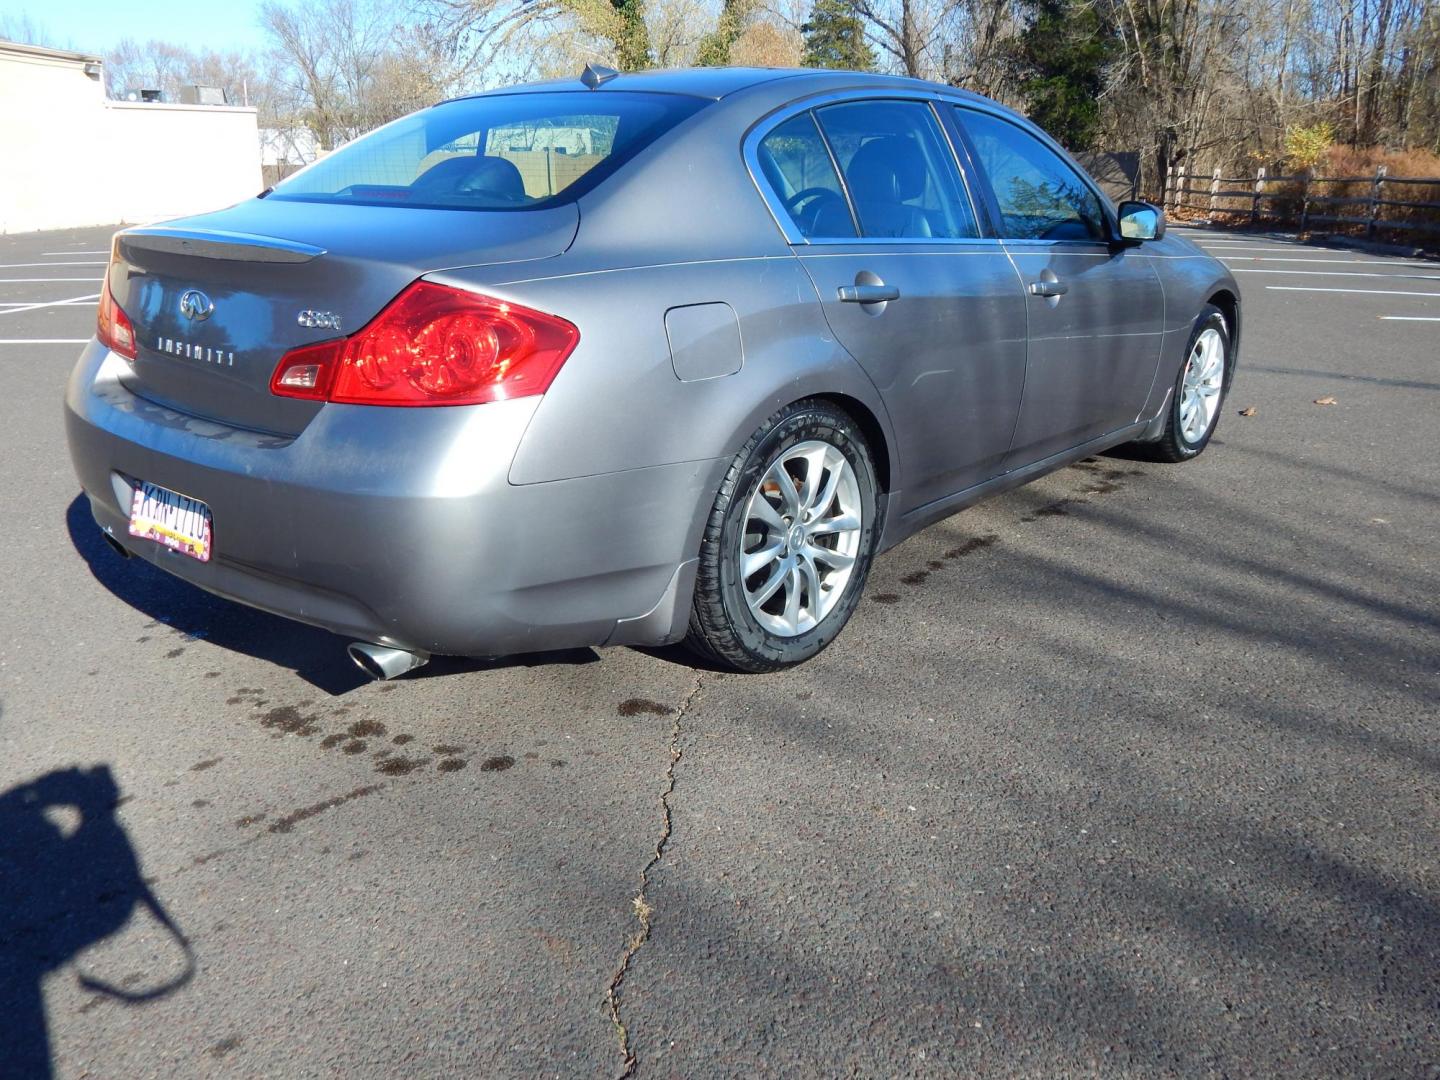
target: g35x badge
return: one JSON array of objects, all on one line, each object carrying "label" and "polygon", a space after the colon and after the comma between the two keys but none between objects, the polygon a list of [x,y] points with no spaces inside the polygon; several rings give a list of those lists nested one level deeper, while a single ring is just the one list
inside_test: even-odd
[{"label": "g35x badge", "polygon": [[298,316],[298,322],[301,327],[331,329],[337,331],[341,330],[341,319],[337,313],[307,309],[300,312]]}]

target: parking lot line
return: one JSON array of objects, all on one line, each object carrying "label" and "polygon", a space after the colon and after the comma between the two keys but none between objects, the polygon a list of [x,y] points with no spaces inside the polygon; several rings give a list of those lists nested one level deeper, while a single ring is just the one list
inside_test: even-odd
[{"label": "parking lot line", "polygon": [[1275,291],[1291,291],[1380,295],[1423,297],[1440,297],[1440,293],[1432,292],[1422,292],[1395,290],[1379,290],[1351,288],[1266,285],[1265,289]]},{"label": "parking lot line", "polygon": [[1340,264],[1385,266],[1410,269],[1436,269],[1438,264],[1432,263],[1404,262],[1394,262],[1384,259],[1332,258],[1268,256],[1255,256],[1223,253],[1218,256],[1222,261],[1291,262],[1306,264]]},{"label": "parking lot line", "polygon": [[1226,250],[1247,250],[1267,252],[1288,252],[1312,250],[1306,248],[1302,245],[1294,245],[1282,247],[1260,247],[1247,244],[1217,244],[1198,241],[1199,246],[1206,248],[1222,248]]},{"label": "parking lot line", "polygon": [[83,296],[54,301],[22,304],[0,312],[0,316],[17,314],[28,311],[51,307],[75,305],[99,299],[99,294],[88,294]]},{"label": "parking lot line", "polygon": [[90,339],[0,339],[0,345],[39,344],[87,344]]},{"label": "parking lot line", "polygon": [[47,256],[91,255],[103,255],[107,256],[112,253],[106,249],[101,251],[81,251],[59,252],[43,252],[42,255]]},{"label": "parking lot line", "polygon": [[0,278],[0,283],[35,283],[58,282],[98,282],[103,280],[103,277],[56,277],[34,278]]},{"label": "parking lot line", "polygon": [[1440,322],[1440,316],[1413,316],[1391,315],[1382,315],[1377,317],[1382,320],[1397,321]]},{"label": "parking lot line", "polygon": [[94,260],[92,261],[53,262],[34,262],[7,264],[0,263],[0,269],[8,269],[38,267],[88,266],[107,265],[104,260]]},{"label": "parking lot line", "polygon": [[1279,274],[1313,276],[1334,276],[1380,278],[1397,280],[1440,281],[1440,275],[1389,274],[1383,273],[1355,271],[1320,271],[1291,269],[1230,267],[1233,273],[1267,274]]}]

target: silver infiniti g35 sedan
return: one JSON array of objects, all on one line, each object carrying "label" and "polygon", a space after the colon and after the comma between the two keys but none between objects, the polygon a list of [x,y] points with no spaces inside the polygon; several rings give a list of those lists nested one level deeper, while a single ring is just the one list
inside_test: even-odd
[{"label": "silver infiniti g35 sedan", "polygon": [[67,390],[70,451],[96,520],[114,546],[217,594],[354,638],[351,655],[374,676],[392,677],[439,653],[484,656],[582,646],[687,642],[715,662],[756,672],[804,661],[830,643],[852,615],[875,553],[982,498],[1119,443],[1160,461],[1183,462],[1206,448],[1236,366],[1240,291],[1222,265],[1164,229],[1162,213],[1144,202],[1111,203],[1068,155],[1028,121],[982,97],[921,81],[841,72],[715,69],[624,75],[588,68],[582,77],[456,99],[400,119],[325,157],[256,198],[220,211],[117,234],[100,305],[97,338],[85,348]]}]

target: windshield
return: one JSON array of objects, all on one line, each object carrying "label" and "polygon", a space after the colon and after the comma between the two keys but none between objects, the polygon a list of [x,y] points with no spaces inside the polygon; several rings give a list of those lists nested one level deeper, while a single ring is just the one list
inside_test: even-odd
[{"label": "windshield", "polygon": [[448,102],[397,120],[345,146],[277,185],[270,199],[494,211],[552,206],[578,197],[659,136],[707,103],[701,99],[675,95],[584,91],[490,96]]}]

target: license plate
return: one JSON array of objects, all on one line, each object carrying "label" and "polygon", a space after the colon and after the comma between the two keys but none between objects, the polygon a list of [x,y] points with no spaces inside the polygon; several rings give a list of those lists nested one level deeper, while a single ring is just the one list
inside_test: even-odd
[{"label": "license plate", "polygon": [[157,485],[142,482],[134,491],[129,524],[130,535],[151,540],[202,562],[208,562],[211,554],[212,538],[211,514],[207,504]]}]

